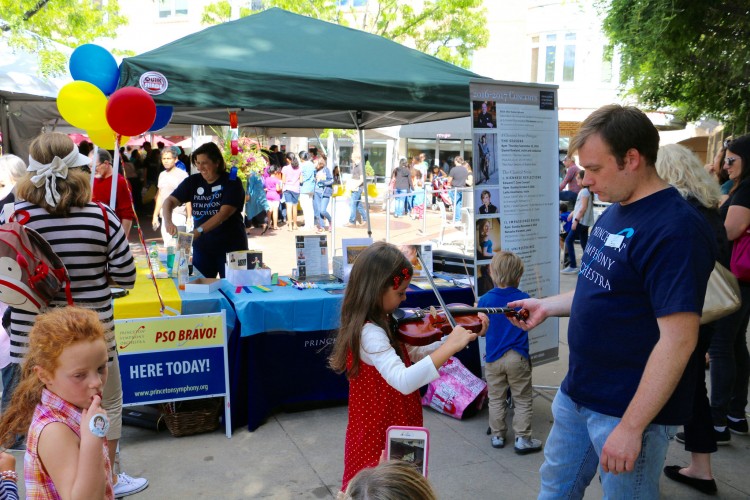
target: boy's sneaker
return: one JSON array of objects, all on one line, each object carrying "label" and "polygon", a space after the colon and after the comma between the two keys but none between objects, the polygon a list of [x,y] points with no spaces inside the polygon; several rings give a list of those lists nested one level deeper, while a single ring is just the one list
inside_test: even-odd
[{"label": "boy's sneaker", "polygon": [[560,272],[563,274],[578,274],[579,270],[577,267],[569,267],[571,266],[567,267]]},{"label": "boy's sneaker", "polygon": [[542,449],[542,443],[540,440],[533,438],[528,438],[517,436],[515,442],[515,452],[522,455],[537,452]]},{"label": "boy's sneaker", "polygon": [[684,444],[685,442],[685,433],[683,432],[678,432],[677,434],[676,432],[675,438],[678,443]]},{"label": "boy's sneaker", "polygon": [[717,445],[728,445],[731,439],[731,435],[728,426],[723,431],[719,431],[714,428],[714,434]]},{"label": "boy's sneaker", "polygon": [[736,434],[743,435],[748,435],[748,421],[744,418],[735,420],[731,417],[727,417],[727,426],[730,431]]},{"label": "boy's sneaker", "polygon": [[134,478],[124,473],[120,473],[117,477],[118,481],[114,486],[114,498],[120,498],[137,493],[145,489],[148,485],[148,480],[144,478]]},{"label": "boy's sneaker", "polygon": [[492,436],[491,439],[491,443],[493,448],[497,448],[499,449],[504,447],[505,445],[505,438],[498,436]]}]

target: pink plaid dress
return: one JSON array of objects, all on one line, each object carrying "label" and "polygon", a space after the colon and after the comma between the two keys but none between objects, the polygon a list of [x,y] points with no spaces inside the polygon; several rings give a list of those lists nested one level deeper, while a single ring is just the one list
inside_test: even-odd
[{"label": "pink plaid dress", "polygon": [[[43,389],[42,397],[34,412],[27,436],[27,448],[24,459],[24,471],[27,500],[42,500],[59,499],[60,497],[50,477],[40,461],[37,448],[40,434],[46,425],[55,422],[61,422],[68,426],[80,439],[80,431],[81,411],[77,408],[50,391]],[[105,499],[114,499],[111,475],[111,466],[108,456],[108,447],[105,439],[103,446],[103,452],[105,460],[104,479],[107,483],[105,494]]]}]

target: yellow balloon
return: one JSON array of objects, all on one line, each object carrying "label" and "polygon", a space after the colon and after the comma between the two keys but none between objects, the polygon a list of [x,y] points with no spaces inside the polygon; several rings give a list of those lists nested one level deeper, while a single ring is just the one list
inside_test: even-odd
[{"label": "yellow balloon", "polygon": [[[101,130],[88,130],[87,135],[92,142],[99,147],[109,150],[115,150],[115,141],[116,133],[110,128],[107,125],[106,128]],[[126,144],[130,138],[126,136],[121,136],[119,145],[122,146]]]},{"label": "yellow balloon", "polygon": [[57,106],[62,117],[69,123],[75,127],[87,130],[101,130],[109,128],[106,117],[106,111],[107,99],[100,89],[87,81],[74,81],[65,85],[60,91],[57,98]]}]

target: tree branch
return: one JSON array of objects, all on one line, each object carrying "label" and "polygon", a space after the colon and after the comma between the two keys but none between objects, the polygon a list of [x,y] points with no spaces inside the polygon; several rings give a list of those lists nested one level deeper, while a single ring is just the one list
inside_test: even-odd
[{"label": "tree branch", "polygon": [[[49,3],[49,0],[41,0],[31,9],[24,13],[23,20],[24,22],[27,21],[37,13]],[[11,27],[9,24],[4,24],[0,27],[0,31],[10,31]]]}]

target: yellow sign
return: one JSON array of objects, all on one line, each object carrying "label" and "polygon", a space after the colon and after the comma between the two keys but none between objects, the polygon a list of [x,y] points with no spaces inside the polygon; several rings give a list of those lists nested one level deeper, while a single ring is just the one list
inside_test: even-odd
[{"label": "yellow sign", "polygon": [[223,346],[225,342],[225,332],[223,326],[223,314],[211,314],[207,315],[186,315],[173,317],[153,318],[144,318],[115,321],[115,332],[119,354],[128,354],[200,347]]}]

